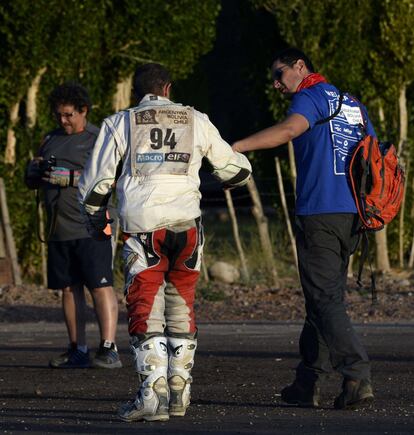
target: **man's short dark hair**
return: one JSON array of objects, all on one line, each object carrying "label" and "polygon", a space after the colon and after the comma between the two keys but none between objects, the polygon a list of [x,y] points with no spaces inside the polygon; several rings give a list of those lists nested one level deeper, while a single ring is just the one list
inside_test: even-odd
[{"label": "man's short dark hair", "polygon": [[304,54],[301,50],[292,47],[283,50],[277,54],[274,61],[280,60],[279,61],[287,65],[293,65],[297,60],[302,59],[304,62],[307,68],[310,72],[314,72],[314,67],[311,61],[308,56]]},{"label": "man's short dark hair", "polygon": [[171,82],[170,74],[166,68],[160,64],[156,63],[147,63],[137,68],[134,75],[133,82],[134,94],[138,101],[142,99],[146,94],[151,93],[158,95],[162,94],[163,87]]},{"label": "man's short dark hair", "polygon": [[80,84],[76,82],[71,81],[58,86],[53,90],[49,96],[49,101],[50,107],[52,112],[56,112],[58,105],[73,105],[76,111],[81,112],[86,105],[88,114],[91,109],[91,103],[90,98],[86,89]]}]

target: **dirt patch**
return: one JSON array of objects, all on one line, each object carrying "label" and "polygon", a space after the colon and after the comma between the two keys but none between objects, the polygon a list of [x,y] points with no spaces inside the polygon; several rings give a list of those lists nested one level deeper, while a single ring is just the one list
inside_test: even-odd
[{"label": "dirt patch", "polygon": [[[261,285],[252,286],[242,285],[233,285],[211,282],[207,285],[201,281],[197,295],[195,306],[198,321],[269,320],[302,320],[304,316],[304,306],[302,292],[298,285],[286,279],[281,289],[276,289]],[[345,294],[349,314],[354,321],[361,322],[402,322],[411,321],[414,310],[414,271],[400,271],[378,277],[377,284],[378,305],[373,306],[369,288],[358,289],[355,278],[349,280],[349,291]],[[14,322],[43,320],[50,321],[62,321],[60,292],[33,285],[26,285],[21,287],[7,286],[0,288],[0,322],[10,321]],[[125,312],[125,308],[122,289],[116,289],[121,315]],[[94,320],[91,299],[87,291],[89,308],[88,320]]]},{"label": "dirt patch", "polygon": [[[250,287],[213,284],[213,288],[221,288],[225,295],[222,301],[211,301],[203,299],[196,299],[196,310],[199,319],[212,321],[216,319],[225,320],[302,320],[304,316],[304,305],[302,291],[299,287],[285,287],[281,289],[274,289],[262,286]],[[411,271],[391,274],[379,277],[377,281],[377,293],[378,303],[373,306],[370,288],[359,288],[355,279],[350,279],[348,284],[349,288],[345,295],[348,312],[354,321],[366,323],[371,322],[411,322],[414,308],[414,273]]]}]

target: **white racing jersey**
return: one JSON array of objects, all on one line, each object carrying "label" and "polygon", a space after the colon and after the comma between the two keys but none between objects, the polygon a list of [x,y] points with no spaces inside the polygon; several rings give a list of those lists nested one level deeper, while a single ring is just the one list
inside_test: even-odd
[{"label": "white racing jersey", "polygon": [[251,171],[251,165],[245,156],[232,150],[229,144],[223,140],[214,125],[209,121],[208,116],[190,107],[175,103],[164,97],[148,94],[141,101],[138,106],[115,114],[104,120],[92,153],[79,182],[79,196],[81,204],[87,213],[92,214],[103,209],[115,183],[121,229],[127,233],[148,232],[189,221],[200,216],[200,187],[199,171],[204,156],[213,166],[213,175],[221,181],[231,186],[241,186],[247,182]]}]

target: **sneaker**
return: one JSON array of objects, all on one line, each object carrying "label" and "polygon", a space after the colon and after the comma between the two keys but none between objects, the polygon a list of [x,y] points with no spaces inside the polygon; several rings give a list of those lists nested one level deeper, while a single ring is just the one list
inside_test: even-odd
[{"label": "sneaker", "polygon": [[77,351],[77,347],[76,343],[71,343],[68,347],[67,351],[53,358],[49,361],[49,366],[52,368],[57,368],[62,364],[66,363],[68,360],[70,356],[71,352]]},{"label": "sneaker", "polygon": [[134,401],[131,401],[121,405],[118,411],[118,415],[121,420],[128,422],[145,420],[146,421],[165,421],[169,420],[169,411],[168,413],[169,397],[168,384],[164,377],[159,377],[152,386],[142,386],[138,392]]},{"label": "sneaker", "polygon": [[68,360],[54,367],[57,368],[65,368],[63,369],[72,368],[89,368],[91,365],[91,363],[88,350],[86,353],[78,349],[77,349],[70,352]]},{"label": "sneaker", "polygon": [[292,384],[284,388],[281,392],[281,400],[289,404],[296,405],[302,407],[318,407],[320,399],[320,388],[315,384],[307,386],[304,385],[295,380]]},{"label": "sneaker", "polygon": [[116,345],[106,340],[101,342],[100,346],[93,359],[92,364],[93,367],[100,368],[113,369],[122,367],[122,363],[119,356]]},{"label": "sneaker", "polygon": [[373,401],[374,397],[371,384],[369,380],[358,380],[344,379],[342,386],[342,391],[340,395],[335,399],[334,404],[334,409],[352,409],[362,405],[362,406],[367,404]]}]

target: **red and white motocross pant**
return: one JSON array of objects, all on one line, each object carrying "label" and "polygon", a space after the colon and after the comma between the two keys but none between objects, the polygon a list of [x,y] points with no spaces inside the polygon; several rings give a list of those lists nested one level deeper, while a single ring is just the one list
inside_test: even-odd
[{"label": "red and white motocross pant", "polygon": [[195,290],[200,271],[202,252],[204,240],[201,222],[197,219],[190,228],[181,231],[179,227],[162,229],[147,233],[129,234],[124,234],[124,245],[123,254],[125,265],[125,290],[129,324],[129,335],[135,335],[149,333],[191,335],[196,332],[194,309]]}]

